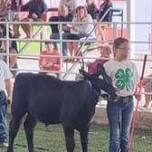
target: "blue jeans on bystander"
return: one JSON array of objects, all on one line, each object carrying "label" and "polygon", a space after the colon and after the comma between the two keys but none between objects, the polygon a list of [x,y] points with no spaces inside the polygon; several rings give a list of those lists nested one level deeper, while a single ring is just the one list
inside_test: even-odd
[{"label": "blue jeans on bystander", "polygon": [[4,142],[6,139],[7,141],[8,133],[6,121],[6,112],[7,108],[6,101],[6,95],[4,91],[0,91],[0,142]]}]

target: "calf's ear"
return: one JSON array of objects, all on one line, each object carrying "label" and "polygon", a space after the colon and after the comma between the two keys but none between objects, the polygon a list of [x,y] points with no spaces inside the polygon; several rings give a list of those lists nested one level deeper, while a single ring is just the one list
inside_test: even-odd
[{"label": "calf's ear", "polygon": [[112,80],[111,79],[107,74],[104,67],[102,66],[104,65],[98,64],[97,67],[97,74],[98,76],[102,75],[104,81],[108,84],[112,84]]},{"label": "calf's ear", "polygon": [[103,66],[101,64],[97,64],[97,74],[100,75],[102,71]]}]

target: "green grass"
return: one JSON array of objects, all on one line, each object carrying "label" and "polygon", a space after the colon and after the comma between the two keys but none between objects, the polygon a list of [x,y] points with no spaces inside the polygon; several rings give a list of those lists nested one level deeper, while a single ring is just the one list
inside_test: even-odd
[{"label": "green grass", "polygon": [[[36,127],[34,140],[35,146],[35,152],[64,152],[66,151],[65,147],[65,143],[64,136],[61,125],[52,125],[47,128],[49,129],[46,129],[44,125],[40,124]],[[107,152],[108,142],[108,135],[109,131],[107,127],[106,126],[92,125],[89,134],[89,152]],[[139,130],[136,135],[134,148],[133,152],[151,152],[152,150],[152,130],[148,131]],[[23,127],[22,126],[17,137],[15,141],[15,152],[27,152],[26,144],[26,140],[25,135],[23,129]],[[79,137],[79,133],[77,132],[76,131],[75,138],[76,143],[75,152],[79,152],[81,151],[81,147]]]}]

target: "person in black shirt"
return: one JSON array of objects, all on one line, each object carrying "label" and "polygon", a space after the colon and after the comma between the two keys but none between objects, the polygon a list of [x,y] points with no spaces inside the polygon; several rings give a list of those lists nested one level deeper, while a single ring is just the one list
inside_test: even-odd
[{"label": "person in black shirt", "polygon": [[99,10],[98,10],[94,0],[86,0],[87,4],[87,8],[88,14],[90,14],[93,19],[96,19],[97,18],[97,14]]},{"label": "person in black shirt", "polygon": [[[106,12],[111,6],[112,8],[112,4],[111,0],[104,0],[104,2],[100,5],[99,14],[99,18],[97,19],[101,20],[101,19]],[[109,11],[107,15],[103,18],[101,22],[111,22],[112,20],[112,11]]]},{"label": "person in black shirt", "polygon": [[[73,17],[69,12],[68,7],[65,5],[64,5],[60,8],[59,12],[59,16],[53,16],[48,20],[51,22],[71,22],[73,18]],[[51,35],[51,39],[59,39],[59,25],[57,24],[53,24],[49,25],[51,26],[52,33]],[[68,24],[63,24],[62,27],[62,35],[63,39],[66,39],[70,32],[70,26],[69,28]],[[67,56],[67,46],[66,42],[63,42],[62,44],[63,48],[62,46],[62,52],[63,56]],[[55,42],[54,45],[55,49],[57,49],[57,45]]]},{"label": "person in black shirt", "polygon": [[[44,1],[45,0],[31,0],[20,8],[22,9],[20,10],[25,10],[29,12],[28,16],[26,16],[28,17],[24,19],[21,21],[26,21],[24,22],[31,21],[29,22],[36,21],[40,21],[44,20],[42,18],[43,14],[47,11],[47,7]],[[30,38],[32,37],[32,26],[28,24],[23,24],[22,27],[24,31],[25,32],[27,37]]]}]

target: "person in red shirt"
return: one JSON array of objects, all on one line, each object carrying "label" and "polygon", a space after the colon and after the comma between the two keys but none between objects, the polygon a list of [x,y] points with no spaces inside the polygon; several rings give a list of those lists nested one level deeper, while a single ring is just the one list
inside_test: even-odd
[{"label": "person in red shirt", "polygon": [[58,77],[58,74],[61,69],[61,62],[60,53],[55,49],[53,47],[52,43],[48,42],[45,42],[46,48],[46,49],[42,51],[40,55],[39,64],[40,70],[45,71],[51,72],[56,74]]},{"label": "person in red shirt", "polygon": [[[93,62],[92,63],[88,63],[87,67],[88,65],[88,72],[91,74],[96,74],[97,72],[97,67],[98,65],[102,65],[110,59],[107,58],[110,58],[111,52],[111,48],[108,46],[102,46],[100,50],[101,57],[100,55],[101,59],[97,59]],[[106,59],[103,59],[104,58]]]}]

